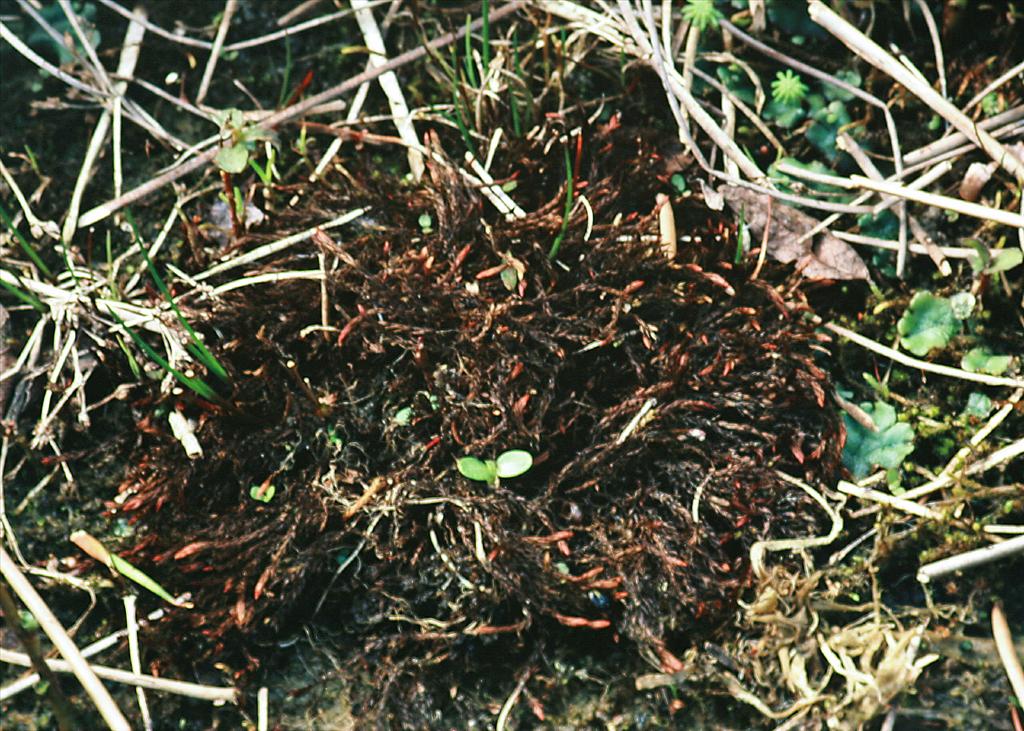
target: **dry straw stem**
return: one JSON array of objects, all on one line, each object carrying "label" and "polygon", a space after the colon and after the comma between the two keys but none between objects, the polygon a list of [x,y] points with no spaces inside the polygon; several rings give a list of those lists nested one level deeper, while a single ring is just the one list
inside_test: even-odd
[{"label": "dry straw stem", "polygon": [[196,98],[196,104],[202,104],[208,92],[210,84],[229,29],[232,18],[238,7],[238,0],[227,0],[210,53]]},{"label": "dry straw stem", "polygon": [[[408,144],[407,157],[415,181],[420,181],[424,171],[423,155],[417,148],[419,140],[400,84],[394,71],[389,71],[382,74],[377,80],[388,101],[394,119],[394,123],[400,137]],[[368,0],[350,0],[351,5],[356,12],[356,18],[369,52],[369,64],[373,67],[383,65],[387,58],[387,52],[381,32],[374,17]]]},{"label": "dry straw stem", "polygon": [[937,374],[993,386],[1024,387],[1024,379],[988,375],[983,373],[974,373],[953,367],[936,364],[914,358],[870,339],[835,323],[826,323],[822,326],[867,349],[891,359],[905,366]]},{"label": "dry straw stem", "polygon": [[1000,657],[1019,705],[1024,707],[1024,670],[1015,649],[1012,636],[1001,603],[997,602],[992,606],[991,616],[993,637]]},{"label": "dry straw stem", "polygon": [[[120,111],[127,85],[127,81],[119,81],[112,87],[115,100],[114,104],[105,101],[106,106],[98,121],[86,152],[72,194],[62,233],[63,241],[70,242],[76,232],[81,199],[92,176],[94,166],[106,141],[112,122],[116,124],[116,142],[120,143]],[[133,75],[137,62],[144,31],[137,18],[146,14],[139,8],[128,27],[123,44],[117,72],[120,77],[129,78]],[[120,190],[120,168],[121,152],[118,143],[114,149],[115,171],[115,189]],[[87,41],[83,39],[87,51],[93,51]],[[97,70],[103,68],[96,59]]]},{"label": "dry straw stem", "polygon": [[[237,688],[210,686],[140,674],[105,666],[85,665],[95,677],[123,684],[144,688],[148,690],[168,693],[212,702],[216,704],[229,703],[237,703],[238,695]],[[22,653],[0,649],[0,662],[29,667],[29,658]],[[69,662],[53,659],[49,659],[46,664],[53,670],[60,673],[74,672]],[[120,728],[131,731],[126,721],[124,726],[111,726],[111,728]]]},{"label": "dry straw stem", "polygon": [[958,571],[963,571],[995,561],[1008,559],[1017,555],[1024,553],[1024,536],[1019,536],[1005,541],[963,553],[921,566],[917,574],[917,579],[920,583],[925,584]]},{"label": "dry straw stem", "polygon": [[[916,166],[952,151],[967,142],[969,138],[961,132],[951,132],[951,133],[940,139],[921,147],[906,154],[904,161],[908,166]],[[1014,123],[1024,118],[1024,105],[1019,105],[1001,113],[977,123],[977,127],[983,130],[988,131]],[[992,131],[994,137],[998,132]]]},{"label": "dry straw stem", "polygon": [[752,545],[750,551],[751,566],[755,574],[760,577],[765,576],[764,555],[767,552],[785,550],[799,550],[831,544],[843,530],[843,519],[839,513],[820,493],[805,482],[776,469],[775,474],[784,481],[801,489],[822,507],[833,523],[828,535],[797,539],[786,539],[759,541]]},{"label": "dry straw stem", "polygon": [[[993,452],[983,460],[974,463],[967,467],[963,474],[969,476],[981,473],[1005,463],[1024,454],[1024,439],[1020,439]],[[908,491],[901,496],[905,499],[915,499],[943,488],[957,481],[959,476],[952,473],[944,473],[925,484]]]},{"label": "dry straw stem", "polygon": [[[141,675],[141,656],[138,639],[137,598],[134,594],[129,594],[123,597],[128,635],[130,660],[132,672]],[[145,731],[153,731],[153,723],[143,687],[136,687],[136,696]]]},{"label": "dry straw stem", "polygon": [[1010,152],[992,136],[980,128],[962,112],[879,46],[825,5],[819,0],[811,0],[808,7],[809,14],[812,19],[842,41],[845,45],[869,63],[886,73],[904,86],[934,111],[953,125],[969,139],[980,147],[1005,170],[1015,177],[1018,181],[1024,183],[1024,163]]},{"label": "dry straw stem", "polygon": [[885,493],[869,488],[862,487],[845,481],[840,481],[837,488],[840,492],[891,507],[906,513],[930,520],[941,521],[943,515],[927,507],[922,506],[912,501]]},{"label": "dry straw stem", "polygon": [[[439,37],[428,43],[396,56],[380,66],[371,68],[337,85],[303,100],[264,119],[262,125],[272,128],[298,118],[320,105],[375,79],[386,72],[395,70],[416,60],[463,37],[468,30],[465,26],[458,30]],[[157,190],[210,163],[220,148],[212,148],[185,163],[114,199],[94,208],[82,215],[78,223],[80,227],[92,225],[124,207],[144,198]],[[515,0],[490,13],[490,22],[495,22],[519,10],[526,0]],[[482,19],[477,19],[470,24],[468,31],[478,30],[482,25]]]},{"label": "dry straw stem", "polygon": [[[45,602],[18,568],[4,548],[0,546],[0,573],[25,605],[67,662],[49,661],[48,665],[56,671],[73,672],[95,705],[109,728],[118,731],[130,731],[130,725],[107,690]],[[1,651],[3,661],[14,662],[5,658],[16,654],[24,661],[17,663],[31,667],[30,659],[24,654]],[[58,663],[62,667],[56,667],[53,663]]]},{"label": "dry straw stem", "polygon": [[848,178],[839,176],[812,172],[787,163],[781,163],[776,167],[781,173],[820,183],[848,189],[862,188],[887,195],[957,212],[961,214],[991,221],[1014,228],[1024,227],[1024,215],[993,208],[955,198],[920,191],[909,186],[883,180],[873,180],[863,176],[853,175]]},{"label": "dry straw stem", "polygon": [[[84,658],[92,657],[114,646],[127,636],[129,630],[125,629],[110,634],[82,648],[81,653]],[[31,687],[40,681],[40,675],[32,673],[0,688],[0,702],[5,701]],[[159,609],[147,615],[146,620],[153,621],[163,616],[165,610]]]}]

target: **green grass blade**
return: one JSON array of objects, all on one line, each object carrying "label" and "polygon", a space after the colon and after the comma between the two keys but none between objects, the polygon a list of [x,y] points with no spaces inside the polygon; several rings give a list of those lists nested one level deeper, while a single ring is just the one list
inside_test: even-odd
[{"label": "green grass blade", "polygon": [[216,402],[224,401],[210,386],[201,379],[187,376],[171,366],[169,362],[160,355],[136,333],[127,326],[117,313],[110,309],[110,313],[118,322],[129,336],[146,354],[150,358],[166,371],[172,375],[182,384],[203,398]]},{"label": "green grass blade", "polygon": [[471,20],[469,15],[466,16],[466,28],[464,40],[465,42],[465,57],[464,62],[468,81],[472,87],[478,87],[478,84],[472,56]]},{"label": "green grass blade", "polygon": [[190,337],[192,348],[187,347],[191,353],[213,373],[226,382],[230,382],[230,378],[227,372],[212,353],[206,347],[178,308],[164,281],[153,264],[143,246],[134,219],[127,210],[124,215],[132,230],[150,274],[159,290],[173,310],[178,320]]},{"label": "green grass blade", "polygon": [[481,12],[482,16],[482,38],[483,42],[482,51],[482,61],[484,69],[484,74],[488,71],[491,58],[490,36],[489,15],[489,0],[483,0]]},{"label": "green grass blade", "polygon": [[571,155],[569,151],[569,144],[565,149],[565,161],[567,180],[567,184],[566,201],[561,229],[553,243],[548,255],[548,259],[554,259],[558,253],[567,230],[574,201],[574,175],[572,165]]},{"label": "green grass blade", "polygon": [[157,582],[145,573],[126,560],[113,553],[109,553],[110,564],[112,569],[134,583],[147,590],[171,604],[177,606],[181,606],[178,601]]},{"label": "green grass blade", "polygon": [[[47,312],[47,307],[30,291],[26,289],[22,290],[1,279],[0,280],[0,285],[14,296],[20,300],[31,306],[38,311],[43,312]],[[21,279],[15,275],[20,283]]]},{"label": "green grass blade", "polygon": [[26,254],[39,270],[47,277],[52,278],[52,272],[27,240],[15,226],[13,220],[4,207],[0,204],[0,217],[11,232],[14,237],[18,240],[19,244]]}]

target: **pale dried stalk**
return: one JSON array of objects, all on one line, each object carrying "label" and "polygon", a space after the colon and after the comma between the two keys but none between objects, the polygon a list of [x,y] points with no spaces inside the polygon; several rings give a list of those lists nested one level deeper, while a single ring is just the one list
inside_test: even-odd
[{"label": "pale dried stalk", "polygon": [[[407,157],[414,180],[419,181],[422,177],[424,170],[424,156],[416,148],[419,142],[403,92],[394,71],[389,71],[380,75],[377,80],[388,101],[390,109],[394,117],[394,123],[400,137],[408,144]],[[349,0],[353,9],[365,42],[370,53],[368,63],[372,68],[386,64],[387,53],[382,35],[370,8],[368,0]]]},{"label": "pale dried stalk", "polygon": [[[424,56],[429,52],[445,46],[463,37],[466,31],[465,27],[444,35],[424,45],[416,47],[393,58],[382,66],[368,70],[324,91],[309,97],[264,119],[263,124],[268,127],[275,127],[298,118],[320,105],[354,89],[388,71],[399,68]],[[187,162],[114,199],[92,209],[81,216],[78,226],[86,226],[100,221],[118,210],[147,196],[159,189],[210,163],[218,152],[217,148],[208,150]],[[490,13],[490,19],[492,23],[520,9],[526,0],[514,0]],[[483,22],[479,18],[470,24],[470,32],[479,29]],[[0,30],[12,35],[0,23]]]},{"label": "pale dried stalk", "polygon": [[[234,688],[202,685],[188,682],[135,673],[105,666],[85,665],[95,677],[123,684],[141,687],[145,689],[209,701],[216,704],[229,703],[237,703],[238,691]],[[0,649],[0,662],[28,667],[28,657],[22,653]],[[53,671],[61,673],[74,672],[69,662],[50,658],[46,663]],[[130,727],[125,721],[124,730],[130,731]]]},{"label": "pale dried stalk", "polygon": [[992,608],[991,617],[993,636],[999,655],[1014,693],[1020,706],[1024,707],[1024,670],[1018,657],[1008,623],[1000,602],[996,602]]},{"label": "pale dried stalk", "polygon": [[327,230],[339,227],[361,216],[369,210],[368,208],[359,208],[348,212],[330,221],[322,223],[305,230],[259,247],[234,258],[213,266],[193,277],[195,281],[202,281],[216,275],[282,251],[287,248],[312,237],[318,229]]},{"label": "pale dried stalk", "polygon": [[[985,472],[989,469],[1003,464],[1024,454],[1024,439],[1020,439],[993,452],[984,459],[973,463],[964,470],[964,474],[969,476]],[[959,476],[952,473],[944,473],[925,484],[912,489],[903,494],[904,499],[914,499],[936,491],[956,482]]]},{"label": "pale dried stalk", "polygon": [[869,488],[863,487],[841,480],[838,484],[838,490],[843,493],[891,507],[906,513],[930,520],[939,521],[943,518],[942,514],[909,500]]},{"label": "pale dried stalk", "polygon": [[[80,206],[86,187],[91,179],[94,165],[105,143],[115,112],[120,112],[120,105],[110,105],[105,108],[98,121],[88,147],[77,179],[72,194],[62,232],[63,242],[70,242],[77,231]],[[138,16],[145,16],[144,10],[138,9],[129,26],[123,43],[118,68],[118,75],[124,79],[132,76],[137,63],[144,30],[138,21]],[[127,81],[118,81],[112,88],[115,99],[122,100],[127,87]],[[121,156],[119,147],[115,147],[115,181],[119,184],[120,162]],[[86,41],[82,40],[88,52],[92,50]],[[97,70],[103,69],[96,58]]]},{"label": "pale dried stalk", "polygon": [[[66,661],[62,666],[68,671],[73,672],[97,708],[108,727],[117,731],[131,731],[131,727],[113,699],[48,606],[17,567],[4,548],[0,545],[0,573],[31,613]],[[0,650],[3,655],[21,655],[24,660],[23,665],[30,666],[31,662],[27,656]],[[48,661],[48,665],[55,670],[54,664],[60,661]]]},{"label": "pale dried stalk", "polygon": [[[915,166],[951,151],[968,141],[968,137],[962,133],[957,131],[931,143],[923,146],[906,154],[904,161],[908,166]],[[1004,112],[979,122],[977,126],[986,131],[993,130],[993,136],[997,135],[996,128],[1011,124],[1024,118],[1024,105],[1019,105]]]},{"label": "pale dried stalk", "polygon": [[859,345],[908,367],[946,376],[993,386],[1024,387],[1024,380],[1013,378],[971,372],[960,369],[933,363],[917,359],[881,344],[835,323],[824,323],[824,327]]},{"label": "pale dried stalk", "polygon": [[224,42],[229,29],[232,18],[238,7],[238,0],[226,0],[225,8],[209,56],[195,101],[197,105],[203,102],[208,92],[216,66],[223,48]]},{"label": "pale dried stalk", "polygon": [[848,178],[832,175],[817,173],[799,168],[788,163],[781,163],[776,167],[780,172],[812,181],[847,189],[862,188],[940,208],[951,210],[964,215],[992,221],[1004,225],[1016,228],[1024,226],[1024,215],[996,209],[959,199],[916,190],[908,186],[881,180],[876,181],[859,175],[853,175]]},{"label": "pale dried stalk", "polygon": [[921,566],[917,574],[917,580],[921,583],[928,583],[942,577],[958,571],[962,571],[995,561],[1008,559],[1024,552],[1024,536],[1019,536],[1005,541],[963,553]]},{"label": "pale dried stalk", "polygon": [[[137,597],[133,594],[129,594],[123,597],[126,617],[126,630],[129,641],[129,651],[132,673],[141,674],[141,661],[138,638],[138,625],[136,607]],[[152,731],[153,725],[144,689],[140,687],[136,687],[136,694],[143,725],[146,731]]]},{"label": "pale dried stalk", "polygon": [[859,56],[903,85],[935,112],[948,121],[1020,182],[1024,182],[1024,163],[1010,152],[992,136],[978,127],[968,117],[879,46],[825,5],[819,0],[811,0],[807,8],[811,19],[829,31]]}]

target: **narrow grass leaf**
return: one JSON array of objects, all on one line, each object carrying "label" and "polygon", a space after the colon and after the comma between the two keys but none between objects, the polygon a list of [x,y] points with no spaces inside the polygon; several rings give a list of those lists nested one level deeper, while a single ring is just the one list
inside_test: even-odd
[{"label": "narrow grass leaf", "polygon": [[15,226],[12,219],[4,207],[0,204],[0,217],[11,232],[14,237],[18,240],[19,244],[29,258],[44,275],[52,278],[53,274],[49,267],[44,263],[35,250],[27,240]]},{"label": "narrow grass leaf", "polygon": [[[47,308],[33,293],[26,289],[22,290],[0,279],[0,285],[14,296],[40,312],[46,312]],[[21,281],[19,276],[19,282]]]},{"label": "narrow grass leaf", "polygon": [[125,211],[125,216],[132,230],[150,274],[159,290],[173,310],[178,320],[189,336],[191,341],[187,348],[199,362],[203,363],[207,368],[225,382],[230,382],[230,378],[227,372],[212,353],[206,347],[178,308],[164,281],[149,257],[142,243],[134,220],[129,211]]},{"label": "narrow grass leaf", "polygon": [[211,401],[220,402],[221,398],[210,386],[201,379],[187,376],[174,368],[135,332],[131,330],[113,310],[109,310],[110,314],[115,318],[125,331],[132,339],[147,355],[151,359],[167,372],[174,376],[180,383],[193,391],[198,395]]}]

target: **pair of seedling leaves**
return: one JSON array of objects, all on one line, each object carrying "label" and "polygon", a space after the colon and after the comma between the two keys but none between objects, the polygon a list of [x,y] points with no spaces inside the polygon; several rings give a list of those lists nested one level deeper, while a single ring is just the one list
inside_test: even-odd
[{"label": "pair of seedling leaves", "polygon": [[482,460],[471,456],[464,456],[457,460],[457,469],[466,478],[475,481],[484,482],[493,487],[497,486],[501,478],[508,479],[522,475],[532,467],[533,459],[531,454],[523,450],[510,450],[502,453],[495,459]]}]

